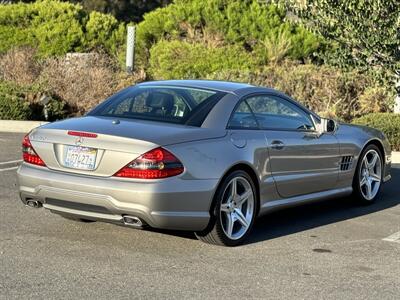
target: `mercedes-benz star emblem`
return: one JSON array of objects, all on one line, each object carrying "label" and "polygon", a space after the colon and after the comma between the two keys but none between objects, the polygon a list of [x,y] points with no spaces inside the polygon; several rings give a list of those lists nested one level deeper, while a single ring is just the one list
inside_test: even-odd
[{"label": "mercedes-benz star emblem", "polygon": [[75,140],[75,144],[78,146],[80,146],[83,142],[83,138],[81,137],[79,137]]}]

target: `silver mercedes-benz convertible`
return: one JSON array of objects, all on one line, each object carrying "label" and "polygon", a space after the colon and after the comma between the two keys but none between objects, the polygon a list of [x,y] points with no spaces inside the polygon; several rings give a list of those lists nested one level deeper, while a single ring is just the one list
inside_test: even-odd
[{"label": "silver mercedes-benz convertible", "polygon": [[96,107],[84,116],[51,123],[35,129],[25,136],[22,144],[23,162],[18,171],[20,197],[25,205],[37,208],[42,207],[67,218],[83,221],[105,221],[141,228],[147,226],[155,228],[193,231],[200,240],[214,244],[232,246],[239,244],[248,236],[256,217],[275,209],[325,199],[349,195],[361,203],[372,203],[378,196],[382,183],[390,179],[391,148],[383,133],[372,128],[343,124],[320,117],[284,94],[275,90],[239,83],[193,80],[175,80],[142,83],[120,91]]}]

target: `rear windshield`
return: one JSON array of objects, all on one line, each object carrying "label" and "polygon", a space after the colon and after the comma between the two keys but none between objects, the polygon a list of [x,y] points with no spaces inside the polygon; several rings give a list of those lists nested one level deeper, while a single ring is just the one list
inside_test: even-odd
[{"label": "rear windshield", "polygon": [[196,126],[200,126],[211,109],[215,104],[225,93],[194,88],[178,87],[148,87],[136,86],[122,91],[107,100],[91,111],[88,115],[148,120],[191,125]]}]

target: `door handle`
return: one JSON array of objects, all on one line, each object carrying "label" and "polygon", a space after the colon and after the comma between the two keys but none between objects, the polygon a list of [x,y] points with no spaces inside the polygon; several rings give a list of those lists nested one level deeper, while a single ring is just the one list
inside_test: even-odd
[{"label": "door handle", "polygon": [[285,146],[285,145],[282,141],[278,140],[275,140],[271,142],[271,148],[273,149],[280,150],[284,148]]}]

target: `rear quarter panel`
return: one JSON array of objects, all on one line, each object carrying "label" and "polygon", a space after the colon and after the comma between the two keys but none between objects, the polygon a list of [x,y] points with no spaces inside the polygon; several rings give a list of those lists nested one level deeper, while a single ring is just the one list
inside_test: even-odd
[{"label": "rear quarter panel", "polygon": [[265,137],[262,131],[249,130],[239,133],[243,136],[237,136],[237,133],[228,132],[226,136],[222,138],[213,139],[170,145],[165,147],[176,155],[181,161],[185,167],[185,171],[181,178],[189,180],[194,179],[198,180],[215,179],[220,183],[224,176],[232,168],[240,164],[244,164],[251,168],[256,176],[261,195],[267,195],[267,197],[261,197],[261,205],[271,199],[275,199],[279,198],[276,192],[275,184],[272,177],[270,170],[268,153],[265,149],[266,145]]}]

